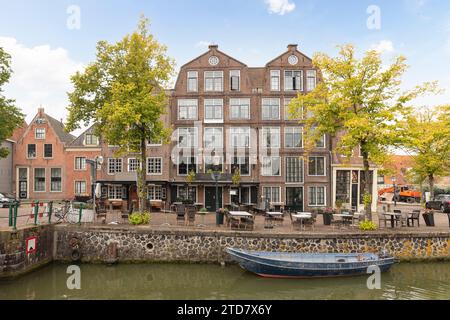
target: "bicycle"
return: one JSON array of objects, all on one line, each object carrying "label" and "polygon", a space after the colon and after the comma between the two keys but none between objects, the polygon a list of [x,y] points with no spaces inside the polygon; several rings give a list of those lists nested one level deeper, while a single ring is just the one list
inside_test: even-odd
[{"label": "bicycle", "polygon": [[53,216],[57,219],[54,223],[67,223],[74,224],[78,223],[79,214],[78,210],[74,209],[72,201],[68,201],[66,200],[62,202],[64,202],[64,206],[60,207],[54,208],[53,212]]}]

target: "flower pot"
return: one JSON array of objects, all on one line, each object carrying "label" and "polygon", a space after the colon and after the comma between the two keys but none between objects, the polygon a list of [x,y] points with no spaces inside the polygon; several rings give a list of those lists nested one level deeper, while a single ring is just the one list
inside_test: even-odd
[{"label": "flower pot", "polygon": [[332,218],[332,214],[330,213],[323,213],[323,221],[325,226],[327,226],[331,225]]},{"label": "flower pot", "polygon": [[426,224],[426,226],[430,227],[434,227],[435,226],[434,215],[435,214],[424,214],[422,215]]}]

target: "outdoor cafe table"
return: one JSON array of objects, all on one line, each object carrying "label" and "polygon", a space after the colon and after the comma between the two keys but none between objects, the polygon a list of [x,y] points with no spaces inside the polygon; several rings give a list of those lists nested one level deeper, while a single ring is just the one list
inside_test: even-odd
[{"label": "outdoor cafe table", "polygon": [[246,218],[253,217],[253,215],[247,212],[243,211],[231,211],[230,210],[229,215],[233,217]]},{"label": "outdoor cafe table", "polygon": [[291,217],[298,220],[300,220],[301,228],[302,230],[304,226],[303,221],[304,220],[308,220],[312,218],[312,214],[310,213],[304,212],[300,212],[296,214],[291,215],[293,216]]},{"label": "outdoor cafe table", "polygon": [[395,226],[395,221],[397,217],[401,217],[401,214],[400,213],[386,212],[382,214],[385,216],[390,216],[391,223],[391,227],[394,228]]},{"label": "outdoor cafe table", "polygon": [[352,224],[353,222],[353,220],[357,218],[356,213],[355,215],[347,214],[333,214],[333,217],[339,217],[343,219],[344,224],[347,223]]}]

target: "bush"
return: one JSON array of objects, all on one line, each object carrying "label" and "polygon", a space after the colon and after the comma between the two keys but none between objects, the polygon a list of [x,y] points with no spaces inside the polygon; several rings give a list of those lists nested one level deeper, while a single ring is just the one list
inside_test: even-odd
[{"label": "bush", "polygon": [[360,222],[359,227],[360,230],[363,231],[376,231],[378,229],[376,224],[373,222],[368,220],[364,220],[366,221]]},{"label": "bush", "polygon": [[129,222],[133,225],[148,225],[150,222],[150,214],[149,212],[145,212],[141,213],[137,212],[138,213],[134,213],[129,216]]}]

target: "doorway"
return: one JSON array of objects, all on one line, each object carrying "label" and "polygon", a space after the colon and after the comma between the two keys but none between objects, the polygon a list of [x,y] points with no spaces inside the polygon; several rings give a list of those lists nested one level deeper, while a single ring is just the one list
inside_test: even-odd
[{"label": "doorway", "polygon": [[[214,187],[205,187],[205,208],[210,212],[216,212],[217,209],[220,209],[216,207],[216,188]],[[219,206],[223,208],[222,197],[222,187],[218,187],[218,198]]]},{"label": "doorway", "polygon": [[287,209],[296,212],[303,212],[304,208],[303,199],[303,187],[287,187],[286,190],[286,203]]},{"label": "doorway", "polygon": [[25,200],[23,199],[28,199],[28,168],[19,168],[18,171],[18,185],[19,199]]}]

